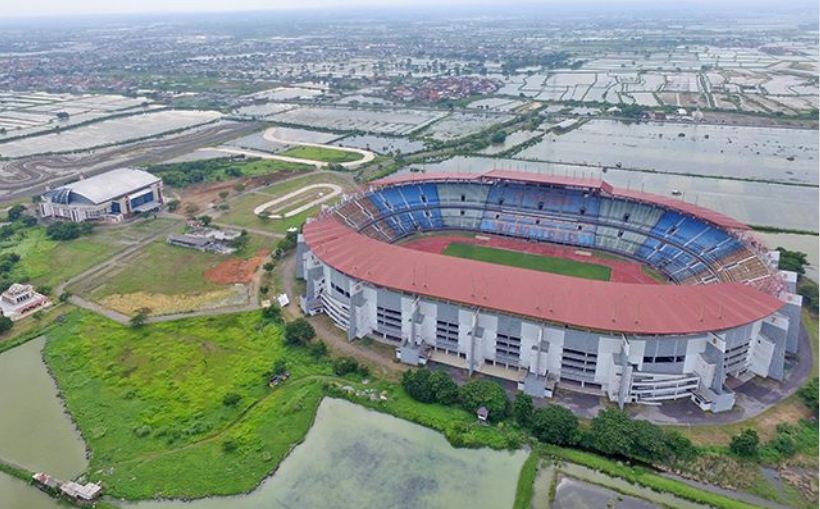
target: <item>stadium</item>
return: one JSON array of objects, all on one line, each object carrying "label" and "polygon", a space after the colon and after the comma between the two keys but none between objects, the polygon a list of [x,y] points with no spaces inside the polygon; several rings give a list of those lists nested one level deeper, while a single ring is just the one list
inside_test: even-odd
[{"label": "stadium", "polygon": [[324,313],[352,339],[368,336],[395,345],[399,361],[416,365],[433,361],[517,382],[520,389],[536,397],[551,397],[555,387],[604,395],[622,406],[628,403],[658,404],[687,397],[704,410],[719,412],[733,408],[736,387],[755,376],[783,380],[787,353],[797,353],[801,300],[794,292],[795,275],[777,270],[777,252],[768,252],[751,234],[748,227],[722,214],[676,199],[613,187],[604,181],[500,170],[473,174],[409,174],[382,179],[307,222],[299,238],[297,275],[306,281],[301,306],[309,314]]}]

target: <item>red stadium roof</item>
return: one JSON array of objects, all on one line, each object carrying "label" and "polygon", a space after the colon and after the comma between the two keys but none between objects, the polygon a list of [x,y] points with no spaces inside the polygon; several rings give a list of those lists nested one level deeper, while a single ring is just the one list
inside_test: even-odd
[{"label": "red stadium roof", "polygon": [[770,315],[783,305],[778,299],[742,283],[725,283],[706,285],[648,285],[595,281],[418,251],[382,242],[356,232],[332,216],[326,215],[305,225],[303,232],[305,241],[313,253],[326,264],[347,275],[383,287],[430,297],[587,329],[634,334],[686,334],[727,329],[753,322]]},{"label": "red stadium roof", "polygon": [[740,230],[749,230],[748,226],[732,218],[718,212],[677,199],[654,194],[614,187],[601,179],[569,177],[527,172],[521,172],[509,170],[493,170],[482,173],[411,173],[388,177],[371,183],[378,186],[420,181],[463,180],[470,181],[499,179],[523,182],[598,189],[609,195],[622,197],[653,204],[677,210],[700,218],[727,229]]}]

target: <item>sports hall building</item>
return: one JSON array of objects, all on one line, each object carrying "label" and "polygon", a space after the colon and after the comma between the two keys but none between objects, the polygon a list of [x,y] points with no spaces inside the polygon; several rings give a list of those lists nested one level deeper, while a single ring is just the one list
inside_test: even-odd
[{"label": "sports hall building", "polygon": [[[480,174],[412,174],[384,179],[307,222],[298,241],[298,274],[307,284],[300,304],[307,313],[325,313],[352,339],[368,336],[395,345],[400,361],[418,365],[430,360],[517,381],[521,389],[534,396],[550,397],[554,386],[605,395],[621,405],[628,403],[656,404],[686,397],[703,409],[715,412],[731,409],[736,398],[732,389],[755,376],[783,380],[786,355],[797,351],[802,298],[795,294],[795,275],[777,271],[777,258],[753,237],[746,226],[721,214],[675,199],[612,187],[604,181],[495,170]],[[664,274],[666,285],[591,280],[454,257],[406,248],[402,242],[427,232],[455,232],[613,254]]]}]

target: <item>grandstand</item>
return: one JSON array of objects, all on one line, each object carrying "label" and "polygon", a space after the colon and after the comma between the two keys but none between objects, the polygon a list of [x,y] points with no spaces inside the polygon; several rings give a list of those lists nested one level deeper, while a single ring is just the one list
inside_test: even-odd
[{"label": "grandstand", "polygon": [[[783,281],[771,258],[749,234],[747,227],[723,215],[678,200],[614,188],[602,180],[583,180],[495,170],[481,174],[407,175],[380,180],[367,191],[351,196],[306,225],[299,242],[300,274],[307,282],[302,304],[307,313],[326,312],[352,339],[369,335],[396,345],[400,360],[416,364],[430,359],[519,381],[521,388],[536,396],[550,395],[553,384],[605,394],[621,405],[632,402],[657,404],[668,399],[689,398],[705,410],[720,411],[733,407],[735,394],[726,386],[728,377],[743,381],[755,375],[782,380],[786,353],[796,350],[800,300]],[[592,281],[413,251],[395,243],[422,232],[463,231],[605,251],[643,263],[663,273],[674,285],[651,285]]]}]

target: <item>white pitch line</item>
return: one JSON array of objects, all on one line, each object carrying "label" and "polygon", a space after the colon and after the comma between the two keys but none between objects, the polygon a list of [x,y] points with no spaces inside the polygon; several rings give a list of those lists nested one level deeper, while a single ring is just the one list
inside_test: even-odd
[{"label": "white pitch line", "polygon": [[332,188],[331,192],[297,208],[287,212],[282,216],[276,215],[267,217],[278,218],[287,218],[292,217],[315,206],[325,202],[342,193],[342,188],[335,184],[326,183],[324,184],[314,184],[306,186],[280,197],[262,204],[256,207],[253,212],[256,215],[261,217],[262,213],[266,209],[299,195],[307,191],[317,188]]}]

